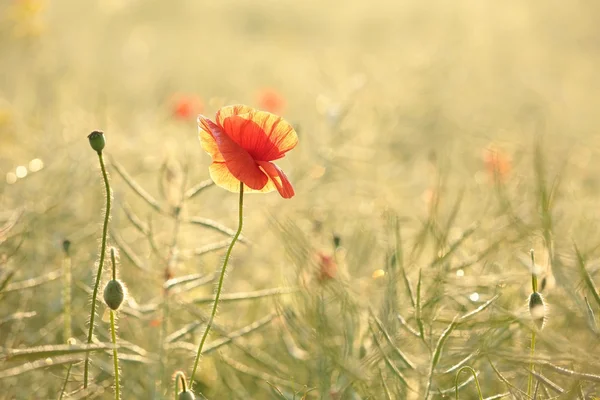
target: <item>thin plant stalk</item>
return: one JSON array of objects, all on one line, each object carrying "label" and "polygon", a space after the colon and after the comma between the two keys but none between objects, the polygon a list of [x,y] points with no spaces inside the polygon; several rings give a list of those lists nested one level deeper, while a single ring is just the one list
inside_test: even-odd
[{"label": "thin plant stalk", "polygon": [[[156,379],[157,386],[159,385],[163,386],[165,373],[165,365],[167,362],[167,354],[165,351],[165,345],[164,341],[167,335],[170,307],[169,308],[170,294],[170,288],[163,285],[162,323],[159,338],[160,379]],[[181,202],[175,209],[175,224],[173,234],[173,238],[169,252],[169,256],[166,262],[165,273],[165,284],[168,279],[171,270],[176,263],[178,255],[177,246],[181,222],[181,209],[183,205]],[[157,398],[158,392],[156,386],[155,389],[154,398]]]},{"label": "thin plant stalk", "polygon": [[[63,297],[64,319],[64,330],[63,335],[65,343],[69,344],[72,334],[71,312],[72,280],[72,266],[70,254],[70,240],[63,240],[63,246],[64,256],[62,265],[63,267]],[[68,383],[72,367],[72,362],[68,367],[64,383],[58,400],[62,400]]]},{"label": "thin plant stalk", "polygon": [[115,400],[120,400],[120,387],[119,372],[118,355],[116,339],[115,316],[115,311],[111,309],[110,314],[111,334],[113,346],[113,359],[114,367],[115,389]]},{"label": "thin plant stalk", "polygon": [[63,261],[63,293],[64,323],[64,330],[63,334],[65,344],[72,337],[71,318],[71,297],[72,275],[72,264],[69,250],[70,246],[70,242],[66,239],[63,243],[64,256]]},{"label": "thin plant stalk", "polygon": [[480,385],[477,376],[476,372],[472,367],[468,366],[462,366],[458,371],[455,378],[455,396],[456,400],[460,399],[459,398],[458,389],[458,378],[462,371],[469,371],[473,375],[476,386],[478,393],[479,399],[482,400],[483,398]]},{"label": "thin plant stalk", "polygon": [[[96,306],[98,290],[105,258],[108,232],[108,225],[110,216],[111,204],[111,191],[102,151],[97,151],[98,156],[106,192],[106,204],[101,243],[100,256],[96,278],[92,296],[90,316],[88,336],[87,340],[88,345],[92,343],[96,310]],[[89,372],[89,351],[86,355],[84,365],[84,388],[88,388]]]},{"label": "thin plant stalk", "polygon": [[222,269],[220,275],[216,291],[212,310],[203,335],[201,339],[195,359],[190,378],[190,390],[193,390],[194,379],[204,344],[206,340],[215,317],[223,285],[226,270],[231,254],[234,245],[238,239],[241,233],[243,225],[243,199],[244,185],[241,181],[240,185],[239,200],[238,228],[226,253]]},{"label": "thin plant stalk", "polygon": [[69,381],[70,374],[72,367],[73,364],[71,362],[68,366],[66,376],[59,396],[59,400],[62,400],[66,391],[66,388]]},{"label": "thin plant stalk", "polygon": [[181,371],[177,371],[175,375],[174,384],[174,400],[178,399],[179,388],[178,387],[178,382],[181,381],[182,392],[183,391],[187,391],[187,388],[185,374]]},{"label": "thin plant stalk", "polygon": [[[533,380],[534,364],[533,359],[535,350],[536,338],[536,332],[534,327],[531,334],[530,365],[530,369],[531,373],[529,374],[528,381],[527,395],[531,398],[533,387]],[[534,252],[533,248],[530,252],[532,267],[532,292],[537,294],[538,287],[537,274],[535,270],[535,259]]]},{"label": "thin plant stalk", "polygon": [[[115,315],[116,311],[110,309],[110,319],[111,335],[113,347],[114,378],[115,380],[115,400],[120,400],[120,384],[119,373],[118,354],[116,338],[116,332]],[[116,279],[116,261],[115,252],[114,248],[111,248],[112,275],[112,280],[115,281]]]}]

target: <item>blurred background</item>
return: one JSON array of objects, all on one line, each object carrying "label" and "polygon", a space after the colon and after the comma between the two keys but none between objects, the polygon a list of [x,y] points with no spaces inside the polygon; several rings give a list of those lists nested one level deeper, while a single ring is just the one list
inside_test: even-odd
[{"label": "blurred background", "polygon": [[[585,293],[573,249],[574,240],[590,262],[590,274],[598,283],[598,165],[600,113],[600,3],[548,1],[287,1],[84,1],[0,0],[0,225],[0,268],[12,277],[7,285],[41,279],[35,290],[15,286],[3,296],[1,317],[35,310],[36,316],[0,325],[0,347],[13,348],[63,343],[61,267],[65,257],[63,242],[70,240],[73,266],[73,337],[83,342],[89,310],[87,293],[92,281],[105,199],[96,156],[85,137],[93,130],[104,130],[114,198],[111,244],[132,253],[122,257],[121,274],[137,306],[156,305],[147,314],[121,317],[121,337],[146,349],[143,362],[122,365],[126,398],[160,398],[172,389],[168,379],[177,368],[188,372],[199,332],[190,328],[183,344],[148,382],[144,381],[166,351],[157,340],[200,317],[193,314],[160,315],[165,279],[218,270],[223,251],[193,252],[227,239],[223,232],[192,223],[175,228],[171,209],[181,203],[181,192],[207,179],[210,160],[198,143],[196,118],[199,113],[212,117],[221,106],[242,103],[281,115],[296,127],[301,143],[280,162],[295,188],[296,196],[288,202],[275,194],[246,196],[244,236],[249,240],[236,246],[225,290],[232,293],[301,285],[305,301],[313,305],[324,276],[341,284],[332,291],[360,309],[371,298],[376,309],[394,296],[400,309],[410,303],[403,285],[389,277],[390,248],[398,245],[392,226],[401,226],[407,276],[414,286],[422,267],[424,287],[441,289],[440,296],[428,292],[433,344],[439,335],[435,321],[450,310],[466,313],[502,291],[502,310],[522,310],[530,291],[529,249],[534,248],[550,287],[558,287],[549,324],[556,324],[550,342],[581,335],[578,343],[560,342],[558,351],[580,353],[587,372],[600,374],[600,367],[589,360],[594,336],[586,320]],[[316,360],[291,357],[287,368],[272,368],[271,375],[315,388],[314,398],[384,398],[380,381],[357,386],[340,383],[339,363],[325,368],[331,379],[324,383]],[[253,380],[218,357],[202,369],[203,391],[208,398],[278,398],[258,377]],[[295,296],[278,296],[221,306],[219,319],[229,333],[273,311],[279,319],[291,309],[308,326],[313,315],[300,313]],[[185,202],[182,219],[207,218],[232,229],[237,223],[237,196],[213,186]],[[0,376],[7,398],[57,398],[65,371],[56,366],[51,376],[38,369],[21,376],[34,383],[25,397],[16,388],[17,376]],[[277,359],[286,347],[270,344],[285,322],[248,341]],[[413,356],[423,362],[422,371],[409,378],[417,391],[390,388],[402,398],[423,394],[428,350]],[[356,337],[333,332],[331,336],[358,348],[365,345],[364,313],[355,310]],[[522,346],[519,354],[526,355],[527,338],[508,328],[506,351]],[[482,374],[491,395],[506,389],[488,365]],[[211,293],[210,284],[176,294],[184,304]],[[468,355],[477,345],[466,331],[450,355]],[[97,367],[98,399],[112,396],[101,362]],[[159,210],[130,188],[133,181],[160,204]],[[183,256],[167,269],[165,260],[175,246]],[[228,376],[241,375],[234,390],[222,382]],[[69,391],[77,392],[80,370],[69,382]],[[526,374],[521,369],[512,376],[521,385]],[[415,312],[409,307],[404,318],[414,322]],[[374,356],[365,364],[372,367],[383,359]],[[437,386],[453,386],[449,378]],[[146,230],[132,223],[136,216]],[[452,256],[436,262],[451,249]],[[198,309],[207,313],[208,302]]]}]

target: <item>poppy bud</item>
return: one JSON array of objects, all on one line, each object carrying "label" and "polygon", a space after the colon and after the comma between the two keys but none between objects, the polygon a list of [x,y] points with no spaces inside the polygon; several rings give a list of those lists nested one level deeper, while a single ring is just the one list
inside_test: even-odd
[{"label": "poppy bud", "polygon": [[67,239],[64,239],[62,243],[64,253],[68,256],[69,254],[71,243],[71,241]]},{"label": "poppy bud", "polygon": [[94,150],[98,153],[101,153],[105,146],[106,142],[104,134],[102,131],[94,131],[88,135],[88,138],[91,146],[93,150]]},{"label": "poppy bud", "polygon": [[538,329],[543,329],[545,323],[546,317],[546,307],[542,295],[538,292],[532,292],[529,298],[529,308],[532,318]]},{"label": "poppy bud", "polygon": [[125,295],[125,289],[123,284],[118,280],[110,280],[106,286],[104,290],[104,300],[108,307],[113,310],[117,310],[123,302]]},{"label": "poppy bud", "polygon": [[334,234],[333,236],[333,240],[334,248],[336,248],[340,247],[341,243],[341,238],[338,234]]},{"label": "poppy bud", "polygon": [[179,393],[178,400],[195,400],[195,397],[192,391],[186,390],[188,391],[183,391]]}]

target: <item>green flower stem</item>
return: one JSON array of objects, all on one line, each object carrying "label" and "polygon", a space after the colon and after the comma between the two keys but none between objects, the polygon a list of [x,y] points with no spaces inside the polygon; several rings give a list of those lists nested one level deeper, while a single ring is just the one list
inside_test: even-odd
[{"label": "green flower stem", "polygon": [[177,400],[179,392],[178,383],[179,379],[181,382],[182,390],[183,392],[187,391],[187,387],[185,375],[182,371],[177,371],[175,375],[174,386],[174,400]]},{"label": "green flower stem", "polygon": [[110,313],[111,334],[113,346],[113,358],[114,366],[115,388],[115,400],[120,400],[120,385],[119,374],[118,355],[116,339],[115,318],[115,312],[111,308]]},{"label": "green flower stem", "polygon": [[112,280],[116,280],[116,252],[114,247],[111,247],[111,256],[112,274]]},{"label": "green flower stem", "polygon": [[71,310],[71,303],[72,271],[72,263],[71,258],[68,252],[69,251],[65,251],[63,262],[63,296],[64,318],[64,331],[63,335],[65,344],[72,337],[71,318],[72,313]]},{"label": "green flower stem", "polygon": [[189,389],[193,390],[194,379],[203,347],[213,322],[215,317],[223,285],[227,265],[234,245],[238,239],[241,233],[243,225],[243,200],[244,184],[240,181],[238,228],[226,253],[217,288],[211,314],[198,348],[191,375]]},{"label": "green flower stem", "polygon": [[473,375],[478,393],[479,399],[482,400],[483,398],[479,382],[477,376],[476,372],[472,367],[468,366],[462,366],[458,371],[455,378],[455,396],[456,400],[460,399],[459,398],[458,389],[458,378],[462,371],[469,371]]},{"label": "green flower stem", "polygon": [[532,329],[531,339],[530,364],[530,369],[531,373],[529,374],[527,395],[531,398],[533,389],[533,380],[534,364],[533,359],[535,350],[536,340],[536,334],[535,327],[533,331]]},{"label": "green flower stem", "polygon": [[[92,296],[91,308],[89,326],[89,330],[87,339],[87,343],[91,345],[93,336],[97,297],[106,251],[108,227],[111,205],[111,193],[110,186],[102,153],[101,151],[97,152],[99,159],[105,187],[106,195],[106,205],[101,243],[100,257],[97,274]],[[89,372],[89,352],[86,352],[84,367],[84,388],[88,388]]]},{"label": "green flower stem", "polygon": [[[530,364],[530,372],[528,379],[528,386],[527,393],[530,398],[532,396],[533,386],[533,378],[534,366],[533,359],[535,350],[536,338],[535,326],[532,331],[531,337]],[[532,248],[530,251],[532,274],[532,292],[536,293],[538,289],[538,283],[537,276],[535,268],[535,256],[534,251]]]},{"label": "green flower stem", "polygon": [[[116,339],[115,316],[115,312],[111,308],[110,312],[111,334],[113,346],[114,378],[115,376],[115,400],[120,400],[120,384],[119,375],[118,356]],[[112,247],[110,252],[111,256],[112,272],[112,279],[116,281],[116,252],[114,247]]]},{"label": "green flower stem", "polygon": [[532,248],[530,251],[531,262],[532,280],[532,289],[533,293],[538,291],[538,286],[537,273],[535,263],[535,258],[534,251]]}]

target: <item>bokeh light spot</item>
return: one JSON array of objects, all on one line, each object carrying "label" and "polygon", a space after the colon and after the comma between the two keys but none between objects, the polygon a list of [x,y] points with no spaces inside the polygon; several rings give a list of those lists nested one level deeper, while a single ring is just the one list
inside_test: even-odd
[{"label": "bokeh light spot", "polygon": [[32,172],[36,172],[44,168],[44,164],[42,160],[38,158],[35,158],[29,162],[29,170]]},{"label": "bokeh light spot", "polygon": [[6,174],[6,182],[9,184],[14,184],[17,180],[18,179],[17,176],[12,172],[10,172]]},{"label": "bokeh light spot", "polygon": [[385,271],[382,269],[377,269],[372,273],[372,277],[373,279],[377,279],[382,277],[385,276]]},{"label": "bokeh light spot", "polygon": [[17,178],[23,178],[27,176],[28,172],[26,167],[24,166],[18,166],[15,171]]}]

